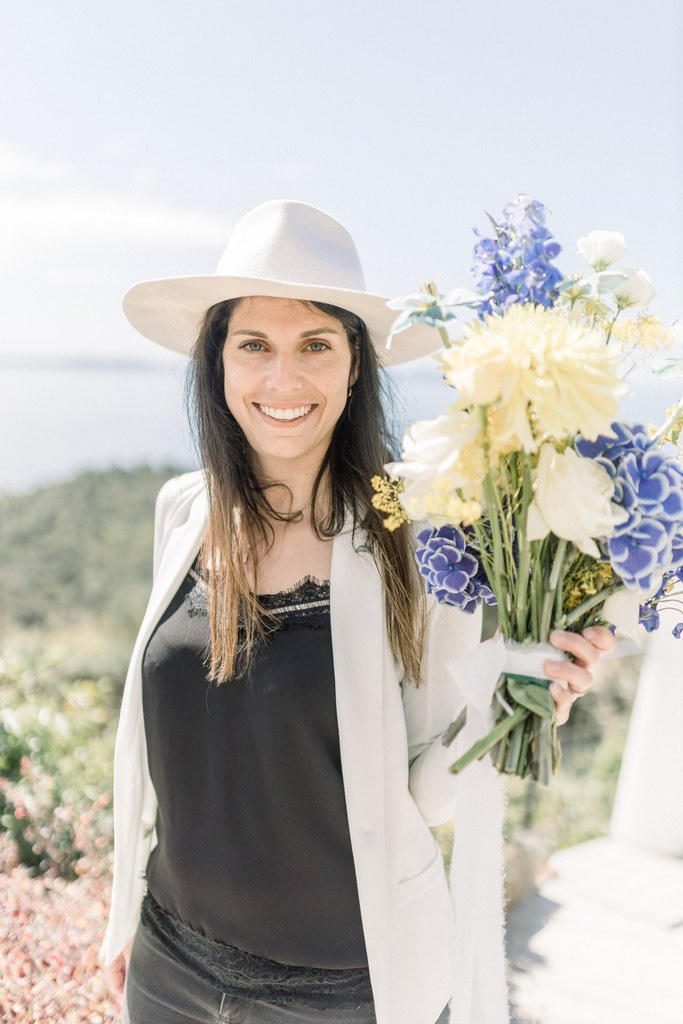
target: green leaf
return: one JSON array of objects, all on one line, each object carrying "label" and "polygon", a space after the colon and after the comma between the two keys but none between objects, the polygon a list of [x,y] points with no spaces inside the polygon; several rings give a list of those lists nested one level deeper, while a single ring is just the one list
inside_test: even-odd
[{"label": "green leaf", "polygon": [[543,718],[552,719],[554,715],[554,702],[548,688],[547,683],[536,681],[522,681],[523,677],[506,677],[508,692],[515,702]]}]

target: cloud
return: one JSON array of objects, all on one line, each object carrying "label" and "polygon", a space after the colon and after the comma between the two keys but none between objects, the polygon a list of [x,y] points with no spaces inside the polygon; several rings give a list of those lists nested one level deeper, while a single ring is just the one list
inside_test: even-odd
[{"label": "cloud", "polygon": [[70,165],[61,159],[44,159],[37,157],[11,146],[0,146],[0,179],[24,182],[49,182],[66,178],[70,172]]},{"label": "cloud", "polygon": [[113,245],[153,245],[164,244],[221,246],[228,235],[228,225],[222,220],[202,211],[120,193],[86,190],[51,191],[26,195],[0,194],[0,263],[16,267],[43,254],[46,250],[72,245],[94,245],[100,250]]}]

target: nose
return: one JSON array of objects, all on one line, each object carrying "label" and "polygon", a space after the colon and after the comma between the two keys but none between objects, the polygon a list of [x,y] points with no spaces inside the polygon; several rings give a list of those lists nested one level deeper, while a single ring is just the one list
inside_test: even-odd
[{"label": "nose", "polygon": [[283,394],[299,390],[303,387],[303,379],[296,355],[289,352],[279,351],[274,353],[269,363],[267,378],[267,386],[273,390]]}]

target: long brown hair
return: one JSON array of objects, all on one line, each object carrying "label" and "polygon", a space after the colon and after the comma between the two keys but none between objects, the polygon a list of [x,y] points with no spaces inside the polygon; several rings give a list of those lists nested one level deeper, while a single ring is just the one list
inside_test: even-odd
[{"label": "long brown hair", "polygon": [[[272,629],[272,619],[258,601],[256,575],[258,566],[252,566],[249,575],[244,553],[272,543],[272,521],[293,519],[302,513],[281,514],[272,507],[268,494],[271,486],[258,479],[245,435],[227,406],[224,394],[224,372],[222,354],[231,314],[240,299],[223,301],[208,309],[199,333],[190,370],[188,393],[197,445],[207,474],[209,494],[209,523],[202,558],[208,576],[211,635],[210,675],[221,683],[243,673],[255,641]],[[377,357],[364,323],[354,314],[326,303],[307,303],[341,322],[346,332],[357,376],[351,397],[335,427],[332,439],[314,483],[311,505],[311,519],[318,536],[329,538],[339,534],[350,514],[354,529],[365,532],[364,540],[375,559],[384,588],[388,636],[394,657],[402,665],[405,678],[419,684],[425,622],[424,590],[415,564],[412,535],[406,527],[391,533],[382,526],[382,516],[371,506],[371,477],[383,473],[383,465],[394,457],[382,399],[384,386]],[[328,478],[331,501],[324,514],[319,511],[321,483]]]}]

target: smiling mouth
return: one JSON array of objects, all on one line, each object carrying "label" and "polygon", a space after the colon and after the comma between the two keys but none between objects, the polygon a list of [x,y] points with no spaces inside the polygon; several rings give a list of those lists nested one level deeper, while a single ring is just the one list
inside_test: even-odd
[{"label": "smiling mouth", "polygon": [[260,412],[270,418],[283,422],[289,422],[301,419],[307,415],[315,407],[311,404],[292,408],[279,408],[255,403]]}]

